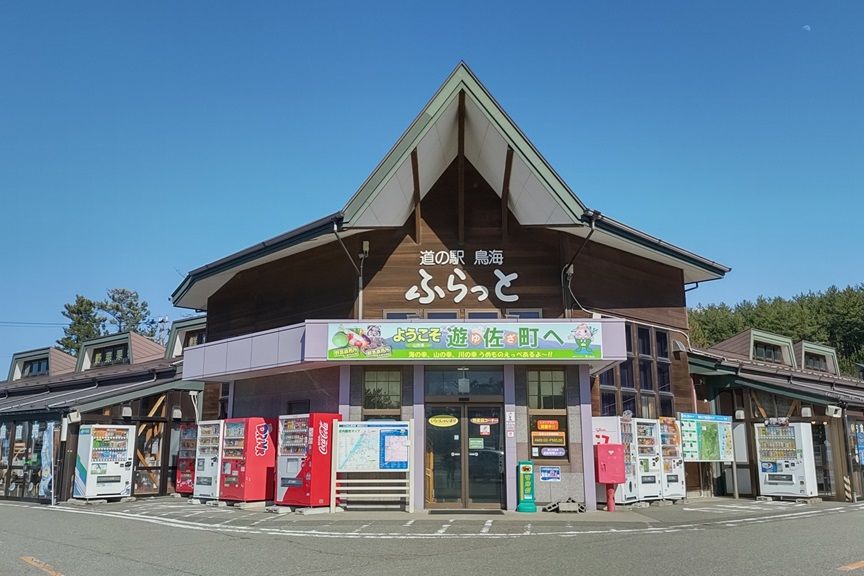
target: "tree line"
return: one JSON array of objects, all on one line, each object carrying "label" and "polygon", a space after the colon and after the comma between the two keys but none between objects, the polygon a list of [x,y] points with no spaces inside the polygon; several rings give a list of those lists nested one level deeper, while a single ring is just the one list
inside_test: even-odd
[{"label": "tree line", "polygon": [[165,321],[160,321],[151,317],[148,303],[140,298],[139,294],[135,291],[123,288],[108,289],[105,300],[94,300],[78,294],[73,302],[65,304],[62,315],[69,320],[69,325],[64,328],[64,336],[57,341],[57,348],[76,356],[82,342],[110,334],[130,331],[135,332],[164,344],[167,328]]},{"label": "tree line", "polygon": [[828,345],[836,349],[841,373],[855,377],[860,376],[857,363],[864,363],[864,284],[841,289],[833,285],[825,291],[803,293],[788,299],[780,297],[768,298],[761,296],[754,301],[745,300],[731,306],[724,303],[701,306],[689,309],[691,343],[696,347],[707,348],[749,328],[758,329],[791,337],[793,341],[804,340]]}]

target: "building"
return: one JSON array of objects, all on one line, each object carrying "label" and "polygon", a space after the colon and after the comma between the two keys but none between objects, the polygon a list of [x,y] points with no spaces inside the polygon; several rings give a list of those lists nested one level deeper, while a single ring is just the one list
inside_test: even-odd
[{"label": "building", "polygon": [[[794,342],[788,337],[754,329],[748,329],[703,351],[691,351],[689,361],[698,395],[715,413],[733,417],[736,433],[736,452],[739,492],[744,495],[759,496],[754,425],[772,418],[786,419],[790,422],[809,422],[812,426],[814,458],[819,496],[827,499],[846,500],[843,478],[850,477],[855,494],[862,495],[862,462],[864,458],[864,381],[839,374],[836,351],[831,347],[807,341]],[[732,493],[732,467],[715,465],[713,470],[714,490],[719,493]]]},{"label": "building", "polygon": [[71,495],[78,441],[78,430],[82,424],[129,424],[137,426],[132,490],[134,495],[163,495],[173,491],[175,463],[180,422],[196,422],[200,410],[202,383],[183,380],[181,366],[183,347],[190,342],[201,343],[204,339],[187,337],[203,331],[206,319],[201,317],[174,323],[166,349],[145,337],[129,332],[100,337],[83,343],[76,357],[48,348],[15,354],[11,363],[8,380],[0,383],[0,498],[47,502],[68,499]]},{"label": "building", "polygon": [[[191,271],[172,296],[175,306],[208,311],[207,343],[188,349],[183,365],[186,378],[225,384],[217,390],[228,414],[237,417],[338,410],[346,419],[413,418],[418,441],[414,443],[415,491],[428,508],[516,508],[516,461],[527,458],[556,472],[536,483],[539,502],[571,497],[594,507],[591,413],[629,411],[650,415],[695,409],[685,356],[674,352],[688,339],[684,286],[722,278],[729,268],[627,226],[583,205],[465,65],[460,64],[341,211]],[[620,362],[622,366],[592,385],[592,376]]]}]

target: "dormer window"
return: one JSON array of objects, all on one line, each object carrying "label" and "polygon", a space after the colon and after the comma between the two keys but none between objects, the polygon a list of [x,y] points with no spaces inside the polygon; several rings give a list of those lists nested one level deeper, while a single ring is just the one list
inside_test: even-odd
[{"label": "dormer window", "polygon": [[206,329],[199,329],[197,330],[192,330],[187,332],[184,337],[184,349],[188,347],[203,344],[205,343],[206,335]]},{"label": "dormer window", "polygon": [[804,357],[804,367],[810,370],[828,372],[828,365],[826,356],[809,352],[805,352]]},{"label": "dormer window", "polygon": [[91,368],[101,367],[120,364],[126,364],[130,363],[127,343],[117,345],[107,346],[95,349],[92,354]]},{"label": "dormer window", "polygon": [[32,377],[46,375],[49,373],[48,362],[48,358],[43,358],[39,359],[31,360],[23,362],[22,373],[22,378]]},{"label": "dormer window", "polygon": [[783,355],[780,346],[757,341],[754,343],[753,352],[753,359],[773,363],[784,363]]}]

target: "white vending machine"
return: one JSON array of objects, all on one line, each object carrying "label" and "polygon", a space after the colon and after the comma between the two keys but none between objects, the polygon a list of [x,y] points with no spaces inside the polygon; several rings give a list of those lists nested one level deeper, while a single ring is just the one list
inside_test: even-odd
[{"label": "white vending machine", "polygon": [[755,424],[756,446],[759,464],[758,468],[760,492],[761,496],[796,497],[815,497],[818,493],[816,473],[813,451],[812,429],[810,423],[790,423],[780,419],[777,424]]},{"label": "white vending machine", "polygon": [[685,473],[682,449],[682,437],[680,424],[677,419],[670,417],[660,417],[659,421],[661,453],[662,457],[662,494],[664,499],[675,500],[683,499],[686,495]]},{"label": "white vending machine", "polygon": [[219,499],[219,492],[221,464],[221,453],[220,448],[225,423],[221,420],[215,421],[203,421],[198,424],[195,469],[195,483],[192,496],[196,498]]},{"label": "white vending machine", "polygon": [[133,454],[135,442],[135,426],[121,425],[82,425],[79,430],[77,455],[76,460],[73,491],[73,496],[78,498],[115,497],[132,496]]},{"label": "white vending machine", "polygon": [[[593,444],[620,444],[624,445],[625,469],[626,479],[624,483],[617,486],[615,494],[615,503],[621,505],[638,501],[638,483],[636,469],[636,449],[634,439],[634,424],[632,419],[614,416],[592,418],[593,434]],[[606,495],[605,486],[597,485],[597,497],[599,502],[606,502]]]},{"label": "white vending machine", "polygon": [[662,488],[662,461],[660,445],[659,421],[650,419],[634,419],[636,435],[638,490],[638,500],[645,500],[661,499],[663,495]]}]

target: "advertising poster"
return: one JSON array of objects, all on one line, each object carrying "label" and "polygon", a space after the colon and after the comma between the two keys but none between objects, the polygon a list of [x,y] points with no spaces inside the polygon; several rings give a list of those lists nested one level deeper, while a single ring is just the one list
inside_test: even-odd
[{"label": "advertising poster", "polygon": [[683,459],[688,462],[728,462],[733,460],[732,418],[728,416],[688,413],[679,413],[681,428]]},{"label": "advertising poster", "polygon": [[561,471],[560,467],[556,466],[540,466],[539,468],[540,482],[561,482]]},{"label": "advertising poster", "polygon": [[480,323],[451,324],[445,321],[437,322],[426,322],[363,324],[329,323],[327,360],[362,360],[367,361],[400,359],[439,360],[465,359],[472,360],[542,360],[565,359],[599,359],[603,358],[602,343],[602,324],[598,322],[540,323],[525,322],[484,324]]},{"label": "advertising poster", "polygon": [[41,475],[39,489],[39,494],[40,498],[50,498],[52,489],[53,471],[54,437],[54,423],[49,421],[43,434],[43,440],[40,458],[41,464]]}]

